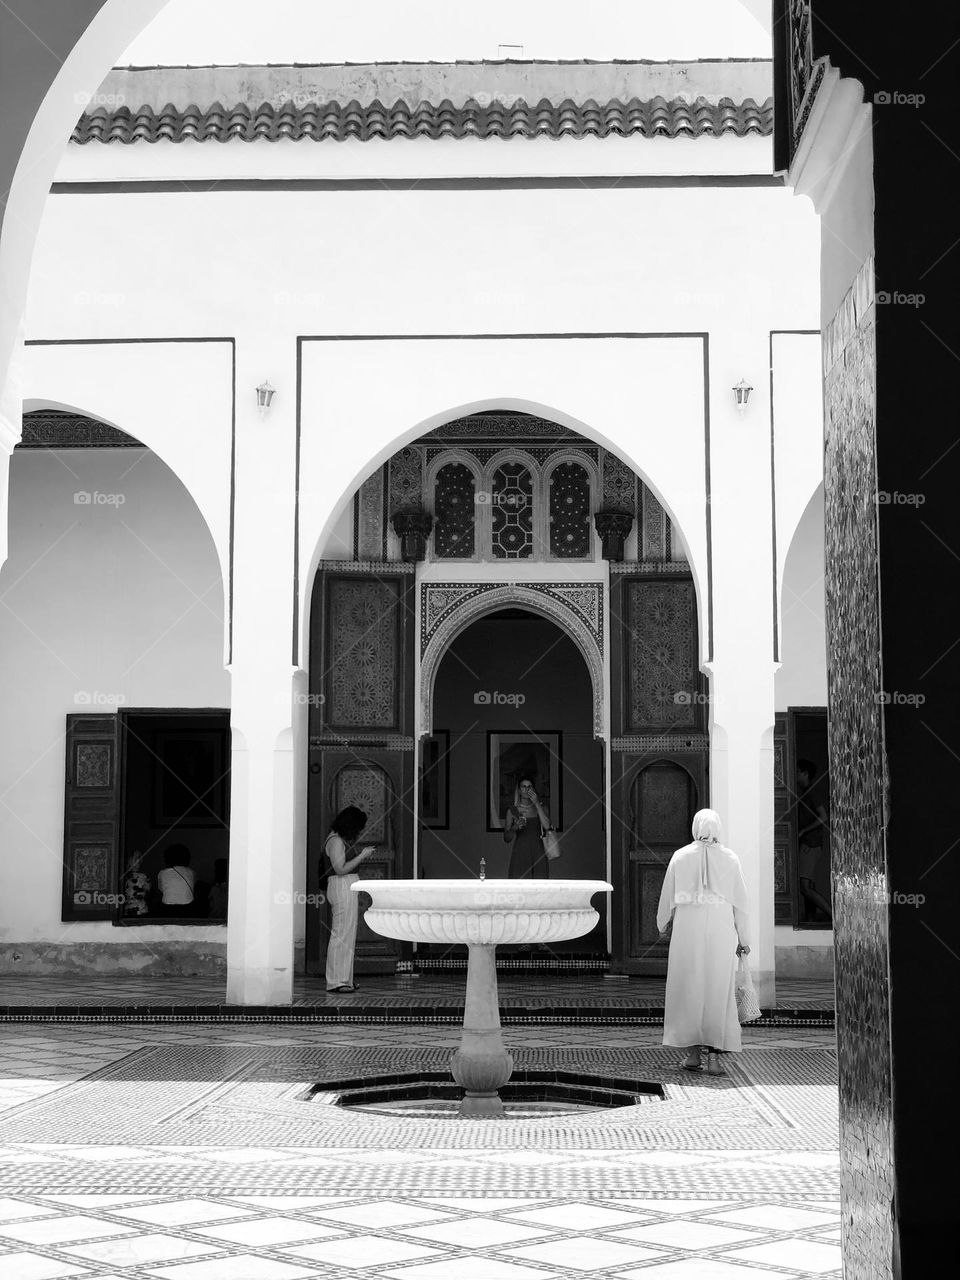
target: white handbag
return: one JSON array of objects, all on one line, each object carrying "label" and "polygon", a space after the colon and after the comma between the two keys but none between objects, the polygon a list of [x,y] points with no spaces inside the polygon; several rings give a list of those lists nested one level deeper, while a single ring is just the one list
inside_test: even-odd
[{"label": "white handbag", "polygon": [[752,979],[748,963],[745,956],[740,956],[736,982],[736,1000],[738,1019],[741,1024],[752,1022],[760,1018],[761,1012],[759,1001]]},{"label": "white handbag", "polygon": [[556,833],[551,827],[547,829],[541,829],[541,837],[545,854],[548,860],[556,860],[560,855],[560,849],[559,840]]}]

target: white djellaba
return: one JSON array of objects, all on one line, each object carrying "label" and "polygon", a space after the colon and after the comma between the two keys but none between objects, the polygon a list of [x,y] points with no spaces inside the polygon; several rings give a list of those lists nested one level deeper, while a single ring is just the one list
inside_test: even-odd
[{"label": "white djellaba", "polygon": [[721,820],[716,812],[706,808],[695,813],[692,826],[693,842],[674,852],[665,875],[657,915],[658,926],[663,934],[672,920],[666,989],[663,1045],[689,1049],[699,1046],[723,1052],[740,1052],[742,1045],[736,1002],[737,946],[750,947],[747,892],[738,856],[720,843]]}]

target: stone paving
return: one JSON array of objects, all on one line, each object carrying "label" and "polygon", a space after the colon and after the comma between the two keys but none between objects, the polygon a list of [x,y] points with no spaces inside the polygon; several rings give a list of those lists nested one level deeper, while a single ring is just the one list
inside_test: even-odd
[{"label": "stone paving", "polygon": [[748,1028],[726,1079],[680,1072],[657,1027],[510,1026],[503,1035],[518,1065],[631,1074],[663,1085],[664,1097],[637,1106],[508,1120],[465,1120],[345,1110],[308,1097],[312,1083],[339,1072],[371,1076],[386,1068],[434,1070],[445,1065],[459,1037],[455,1026],[24,1023],[6,1026],[0,1048],[0,1274],[13,1280],[121,1280],[351,1280],[384,1276],[394,1280],[758,1280],[840,1276],[835,1044],[829,1028]]}]

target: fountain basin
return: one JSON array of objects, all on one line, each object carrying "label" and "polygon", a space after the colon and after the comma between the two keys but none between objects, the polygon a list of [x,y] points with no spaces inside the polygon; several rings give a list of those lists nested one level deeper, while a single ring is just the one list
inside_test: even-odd
[{"label": "fountain basin", "polygon": [[576,938],[592,930],[599,918],[590,901],[594,894],[612,890],[610,883],[597,880],[475,880],[466,878],[439,880],[362,880],[351,886],[355,892],[367,892],[373,901],[364,916],[368,926],[381,935],[407,941],[488,946],[522,943],[546,943]]}]

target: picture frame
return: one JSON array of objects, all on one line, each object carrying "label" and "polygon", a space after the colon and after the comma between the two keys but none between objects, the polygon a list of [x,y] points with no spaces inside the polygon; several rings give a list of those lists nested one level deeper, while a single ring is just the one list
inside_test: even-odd
[{"label": "picture frame", "polygon": [[487,832],[504,830],[507,810],[513,802],[515,788],[520,774],[530,772],[535,775],[538,796],[548,813],[552,827],[559,832],[563,829],[562,810],[562,730],[515,731],[487,730]]},{"label": "picture frame", "polygon": [[420,774],[420,822],[423,827],[436,830],[445,830],[449,828],[449,731],[439,730],[424,737],[421,741]]},{"label": "picture frame", "polygon": [[229,772],[227,734],[222,730],[157,730],[154,747],[153,825],[157,827],[195,828],[226,827]]}]

